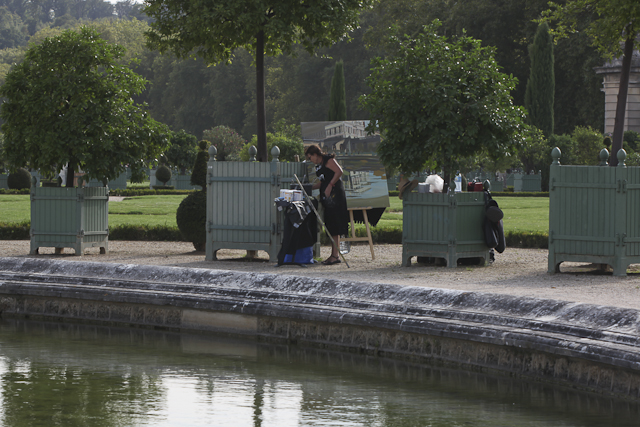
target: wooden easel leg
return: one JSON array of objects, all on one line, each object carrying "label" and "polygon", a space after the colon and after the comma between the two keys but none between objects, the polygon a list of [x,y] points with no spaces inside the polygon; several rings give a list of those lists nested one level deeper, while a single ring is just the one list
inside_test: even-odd
[{"label": "wooden easel leg", "polygon": [[354,221],[353,210],[349,210],[350,219],[351,229],[351,238],[355,238],[356,237],[355,232],[355,225]]},{"label": "wooden easel leg", "polygon": [[366,209],[363,209],[362,211],[368,239],[369,244],[372,257],[372,261],[375,260],[374,248],[373,247],[371,232],[367,214]]}]

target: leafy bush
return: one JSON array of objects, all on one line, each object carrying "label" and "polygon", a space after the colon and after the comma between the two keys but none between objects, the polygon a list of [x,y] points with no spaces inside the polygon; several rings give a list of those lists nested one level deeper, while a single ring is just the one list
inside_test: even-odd
[{"label": "leafy bush", "polygon": [[633,152],[629,153],[624,163],[628,166],[640,166],[640,153],[636,152]]},{"label": "leafy bush", "polygon": [[[304,147],[302,140],[293,138],[280,134],[275,134],[267,133],[267,144],[268,160],[272,162],[271,149],[276,145],[280,150],[279,161],[295,161],[295,155],[299,156],[301,160],[304,158]],[[244,146],[238,155],[242,161],[249,161],[249,150],[250,146],[257,146],[257,137],[255,134],[249,143]]]},{"label": "leafy bush", "polygon": [[27,169],[23,168],[19,168],[14,172],[9,174],[7,180],[7,184],[10,189],[14,189],[18,190],[23,189],[27,189],[31,187],[31,174]]},{"label": "leafy bush", "polygon": [[191,168],[194,164],[197,152],[197,137],[182,130],[178,132],[172,132],[169,149],[164,153],[170,165],[174,166],[180,170],[180,174],[185,174],[186,169]]},{"label": "leafy bush", "polygon": [[624,132],[623,140],[626,145],[634,151],[638,151],[640,147],[640,133],[630,130]]},{"label": "leafy bush", "polygon": [[604,148],[602,144],[603,140],[603,135],[597,131],[589,127],[582,127],[578,126],[574,130],[571,136],[575,143],[576,154],[576,165],[598,165],[600,161],[599,158],[600,151]]},{"label": "leafy bush", "polygon": [[221,125],[209,130],[205,130],[203,133],[203,139],[210,142],[217,149],[216,160],[221,161],[231,160],[232,156],[237,154],[244,145],[246,141],[234,130],[226,126]]},{"label": "leafy bush", "polygon": [[561,164],[568,165],[577,165],[577,159],[576,155],[577,149],[575,142],[570,135],[565,134],[561,135],[554,134],[549,137],[549,146],[547,156],[548,154],[548,164],[550,165],[552,160],[550,155],[552,148],[558,147],[561,151],[561,156],[560,160]]},{"label": "leafy bush", "polygon": [[206,244],[206,191],[197,191],[186,197],[180,204],[176,213],[176,219],[179,230],[186,241],[191,241],[197,251],[204,251]]},{"label": "leafy bush", "polygon": [[156,179],[164,185],[171,179],[172,175],[172,173],[170,169],[165,165],[162,165],[157,168],[156,173]]}]

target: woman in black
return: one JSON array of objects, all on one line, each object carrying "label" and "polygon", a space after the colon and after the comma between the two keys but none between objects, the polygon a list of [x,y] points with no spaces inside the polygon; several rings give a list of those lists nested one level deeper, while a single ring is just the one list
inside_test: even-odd
[{"label": "woman in black", "polygon": [[342,169],[335,159],[335,154],[323,154],[320,148],[316,145],[311,145],[305,149],[305,155],[307,159],[316,165],[316,171],[319,181],[313,185],[313,189],[320,189],[320,197],[325,209],[325,225],[334,242],[332,249],[331,256],[321,263],[325,265],[333,265],[341,262],[339,256],[339,243],[340,235],[347,235],[349,222],[345,192],[341,177],[343,173]]}]

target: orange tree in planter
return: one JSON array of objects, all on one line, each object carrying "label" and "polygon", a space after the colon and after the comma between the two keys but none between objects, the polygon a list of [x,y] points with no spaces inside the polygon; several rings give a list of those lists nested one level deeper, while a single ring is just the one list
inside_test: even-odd
[{"label": "orange tree in planter", "polygon": [[68,164],[66,187],[73,187],[74,172],[81,168],[88,176],[102,181],[115,179],[129,166],[135,174],[145,166],[143,159],[157,158],[167,145],[167,128],[150,117],[142,105],[136,104],[131,97],[143,91],[146,80],[116,61],[124,55],[124,48],[108,44],[92,29],[83,26],[79,32],[68,30],[56,37],[47,38],[43,42],[28,49],[23,62],[17,65],[7,74],[5,83],[0,89],[0,95],[6,99],[0,111],[3,120],[4,148],[7,162],[14,168],[27,165],[36,169],[48,170],[53,165],[61,166]]},{"label": "orange tree in planter", "polygon": [[500,72],[491,47],[482,47],[480,41],[466,36],[451,40],[437,34],[440,23],[436,20],[414,38],[389,37],[392,53],[385,58],[374,58],[372,72],[367,81],[372,89],[371,93],[361,97],[362,104],[370,113],[369,131],[381,130],[382,138],[377,151],[386,168],[406,173],[422,171],[427,167],[444,171],[445,186],[450,182],[450,175],[456,172],[460,161],[471,156],[483,154],[494,160],[515,153],[529,131],[524,121],[525,111],[513,105],[510,92],[515,86],[515,78]]}]

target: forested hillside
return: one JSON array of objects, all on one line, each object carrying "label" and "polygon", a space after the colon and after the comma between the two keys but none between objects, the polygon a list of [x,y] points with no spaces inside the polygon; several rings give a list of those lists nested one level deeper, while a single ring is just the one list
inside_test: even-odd
[{"label": "forested hillside", "polygon": [[[231,64],[208,66],[199,59],[179,60],[146,49],[144,33],[148,28],[142,5],[126,0],[114,4],[100,0],[0,0],[0,78],[2,82],[11,65],[21,60],[28,43],[37,43],[44,38],[81,25],[92,25],[108,41],[127,47],[126,63],[150,82],[138,101],[146,101],[154,118],[167,124],[175,131],[183,129],[201,139],[203,130],[222,124],[239,131],[248,141],[255,132],[255,74],[250,53],[237,51]],[[312,57],[300,49],[297,56],[268,57],[266,62],[267,126],[283,119],[289,124],[327,119],[331,79],[336,61],[343,60],[347,95],[347,116],[351,119],[368,119],[358,102],[359,96],[368,90],[364,81],[369,72],[371,57],[385,55],[385,48],[379,41],[392,25],[398,34],[414,34],[426,23],[438,17],[443,23],[441,29],[446,35],[467,34],[497,48],[496,57],[504,72],[515,75],[519,82],[514,94],[515,102],[523,106],[525,87],[529,72],[528,46],[532,43],[538,24],[533,22],[547,6],[547,0],[381,0],[374,8],[363,13],[360,27],[330,48]],[[571,133],[576,126],[589,126],[601,131],[604,112],[604,97],[600,90],[602,83],[591,68],[604,62],[581,34],[559,42],[555,47],[555,134]]]}]

